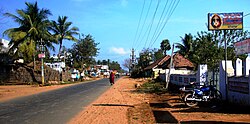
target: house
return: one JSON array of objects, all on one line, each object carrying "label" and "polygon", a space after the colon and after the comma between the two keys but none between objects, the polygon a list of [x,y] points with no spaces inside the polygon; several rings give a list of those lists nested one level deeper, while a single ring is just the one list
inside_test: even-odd
[{"label": "house", "polygon": [[[153,78],[157,78],[159,75],[162,80],[166,80],[166,75],[168,74],[170,66],[171,58],[172,57],[168,55],[156,61],[145,68],[144,70],[147,75],[152,77]],[[171,74],[192,74],[194,73],[193,70],[195,66],[194,65],[192,62],[182,56],[181,54],[177,53],[173,55],[173,68],[171,70]]]},{"label": "house", "polygon": [[[187,73],[189,73],[191,69],[192,70],[193,70],[195,66],[194,65],[191,61],[182,56],[181,54],[177,53],[173,55],[173,67],[176,71],[179,70],[180,70],[179,72],[181,71],[182,74]],[[171,59],[169,59],[163,63],[161,67],[163,69],[169,69],[170,67],[170,63]]]},{"label": "house", "polygon": [[65,63],[63,62],[55,62],[51,63],[46,63],[44,64],[55,70],[60,72],[60,74],[63,70],[64,67],[65,69]]},{"label": "house", "polygon": [[154,79],[158,77],[160,73],[164,73],[166,71],[161,68],[161,67],[163,63],[171,58],[168,54],[167,56],[163,56],[165,57],[159,59],[152,63],[148,66],[145,68],[144,69],[145,73],[147,77],[152,77]]}]

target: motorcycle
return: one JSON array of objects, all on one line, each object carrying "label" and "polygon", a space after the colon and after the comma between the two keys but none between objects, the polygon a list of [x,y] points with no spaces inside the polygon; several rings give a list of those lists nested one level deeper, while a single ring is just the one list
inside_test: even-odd
[{"label": "motorcycle", "polygon": [[184,98],[184,101],[187,106],[192,107],[198,105],[199,102],[212,102],[213,104],[217,104],[221,102],[222,98],[222,96],[221,92],[214,87],[215,86],[209,85],[203,85],[205,86],[200,86],[200,88],[197,88],[197,87],[187,93],[186,94]]},{"label": "motorcycle", "polygon": [[184,99],[186,95],[186,94],[191,93],[192,93],[193,89],[196,87],[196,83],[194,82],[190,82],[190,84],[186,85],[183,86],[179,88],[179,95],[180,99],[184,101]]}]

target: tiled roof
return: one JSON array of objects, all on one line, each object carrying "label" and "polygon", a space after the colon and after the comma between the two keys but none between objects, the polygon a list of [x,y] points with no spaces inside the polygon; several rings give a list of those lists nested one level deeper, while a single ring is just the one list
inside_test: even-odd
[{"label": "tiled roof", "polygon": [[[173,62],[174,68],[192,68],[190,69],[194,68],[194,64],[189,60],[183,57],[181,54],[177,53],[173,56]],[[162,68],[167,69],[165,68],[169,68],[170,64],[170,58],[168,62],[167,60],[167,62],[163,64]]]},{"label": "tiled roof", "polygon": [[[173,62],[174,68],[185,68],[192,69],[194,68],[194,64],[189,60],[183,57],[181,54],[177,53],[173,56]],[[164,57],[155,61],[155,62],[146,67],[144,70],[148,70],[152,69],[156,67],[162,68],[164,69],[169,68],[171,59],[172,58],[168,55]]]},{"label": "tiled roof", "polygon": [[155,67],[160,66],[166,61],[171,58],[170,57],[168,54],[167,56],[166,56],[162,58],[157,60],[145,68],[144,70],[149,70],[154,68]]}]

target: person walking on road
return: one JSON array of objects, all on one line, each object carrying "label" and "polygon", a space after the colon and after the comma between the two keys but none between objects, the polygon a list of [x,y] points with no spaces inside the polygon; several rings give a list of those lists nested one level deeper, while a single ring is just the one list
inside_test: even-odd
[{"label": "person walking on road", "polygon": [[114,80],[115,76],[114,72],[111,72],[109,77],[110,83],[112,86],[114,84]]}]

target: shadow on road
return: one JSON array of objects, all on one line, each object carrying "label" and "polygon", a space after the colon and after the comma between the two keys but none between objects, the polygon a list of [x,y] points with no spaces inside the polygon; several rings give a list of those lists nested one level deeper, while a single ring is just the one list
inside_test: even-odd
[{"label": "shadow on road", "polygon": [[168,111],[154,110],[153,109],[153,113],[155,118],[156,123],[178,123],[178,120]]}]

